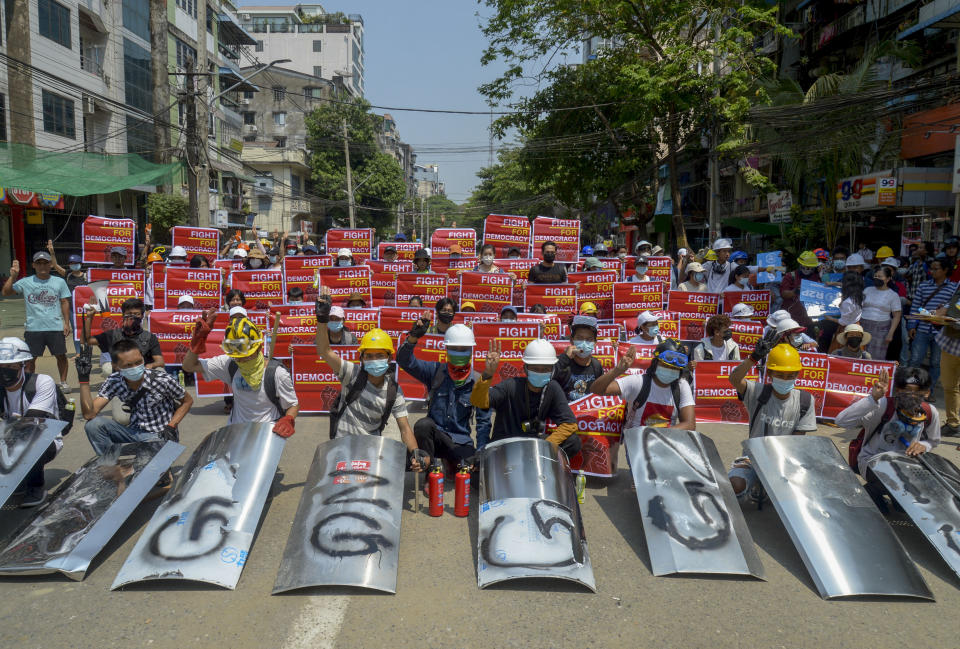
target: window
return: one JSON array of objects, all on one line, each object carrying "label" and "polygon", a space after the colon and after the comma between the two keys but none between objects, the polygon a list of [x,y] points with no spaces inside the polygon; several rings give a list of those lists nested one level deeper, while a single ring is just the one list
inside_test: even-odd
[{"label": "window", "polygon": [[316,53],[317,53],[321,52],[322,42],[321,40],[313,40],[312,43],[312,51]]},{"label": "window", "polygon": [[273,89],[273,96],[275,102],[283,101],[285,94],[285,87],[281,86],[273,86],[272,91]]},{"label": "window", "polygon": [[297,198],[301,197],[301,178],[295,174],[291,174],[291,191],[292,197]]},{"label": "window", "polygon": [[319,87],[309,87],[304,87],[303,92],[305,99],[323,99],[323,88]]},{"label": "window", "polygon": [[152,93],[152,69],[150,52],[128,39],[124,38],[123,43],[125,100],[127,104],[144,111],[153,112]]},{"label": "window", "polygon": [[243,120],[243,124],[248,125],[254,125],[255,123],[256,113],[251,111],[243,111],[242,114]]},{"label": "window", "polygon": [[40,35],[52,40],[65,47],[72,50],[71,29],[71,14],[68,8],[52,0],[38,0],[38,27]]},{"label": "window", "polygon": [[313,66],[313,76],[320,78],[322,78],[322,66]]},{"label": "window", "polygon": [[267,213],[271,210],[272,200],[271,196],[262,196],[262,195],[258,197],[258,213]]},{"label": "window", "polygon": [[216,15],[215,11],[207,4],[206,19],[206,29],[208,33],[213,34],[213,22]]},{"label": "window", "polygon": [[0,141],[7,141],[6,120],[5,95],[0,94]]},{"label": "window", "polygon": [[176,5],[181,9],[194,18],[198,17],[197,16],[197,7],[196,0],[176,0]]},{"label": "window", "polygon": [[74,101],[43,89],[42,91],[43,127],[45,132],[69,138],[76,139],[74,109]]},{"label": "window", "polygon": [[126,120],[127,132],[126,130],[127,146],[128,153],[145,153],[155,149],[153,121],[127,115]]},{"label": "window", "polygon": [[283,127],[285,126],[285,120],[286,112],[274,112],[273,115],[274,123],[276,126]]},{"label": "window", "polygon": [[264,50],[264,42],[261,40],[257,40],[255,43],[255,52],[263,52]]},{"label": "window", "polygon": [[249,134],[251,135],[247,135],[243,136],[243,141],[246,142],[255,142],[257,136],[254,134]]},{"label": "window", "polygon": [[248,99],[253,99],[254,95],[254,91],[244,91],[243,94],[243,98]]},{"label": "window", "polygon": [[176,55],[177,67],[185,69],[187,66],[189,60],[195,62],[197,58],[197,53],[195,49],[179,39],[175,39]]},{"label": "window", "polygon": [[278,137],[274,137],[274,140],[276,148],[286,148],[287,138],[284,136],[280,136]]},{"label": "window", "polygon": [[122,0],[122,16],[123,26],[146,41],[150,41],[149,10],[149,0]]}]

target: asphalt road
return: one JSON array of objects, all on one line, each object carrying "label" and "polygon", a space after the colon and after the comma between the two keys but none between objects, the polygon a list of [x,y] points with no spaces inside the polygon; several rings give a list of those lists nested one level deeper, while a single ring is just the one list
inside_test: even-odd
[{"label": "asphalt road", "polygon": [[[479,591],[476,584],[476,512],[462,520],[448,513],[439,519],[412,512],[412,477],[408,475],[396,595],[343,589],[313,589],[272,597],[270,593],[315,447],[328,438],[326,418],[318,416],[299,417],[296,435],[288,441],[249,559],[235,592],[201,584],[151,582],[113,592],[108,588],[154,510],[157,502],[143,503],[94,562],[83,582],[73,582],[62,576],[0,578],[0,647],[229,647],[233,648],[410,647],[829,647],[956,647],[960,582],[906,517],[893,515],[890,522],[935,595],[937,602],[882,598],[823,602],[773,508],[746,508],[746,518],[766,572],[766,581],[736,578],[652,577],[640,522],[639,509],[621,453],[619,474],[610,481],[589,481],[582,512],[598,590],[595,594],[570,583],[544,581],[510,582]],[[182,440],[188,450],[174,464],[179,468],[204,436],[225,422],[220,400],[201,399],[182,426]],[[47,472],[48,488],[53,488],[93,454],[78,422]],[[715,441],[725,464],[739,454],[745,427],[732,425],[703,425],[700,430]],[[26,512],[8,507],[0,513],[0,534],[21,522]],[[9,301],[1,301],[2,335],[13,333]],[[955,440],[949,440],[936,451],[959,460]],[[821,425],[819,433],[840,442],[839,430]],[[39,369],[54,373],[53,358],[43,358]]]}]

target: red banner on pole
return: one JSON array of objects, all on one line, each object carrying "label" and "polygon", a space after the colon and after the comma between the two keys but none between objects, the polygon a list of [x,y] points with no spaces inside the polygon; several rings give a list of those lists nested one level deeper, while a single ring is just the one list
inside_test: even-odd
[{"label": "red banner on pole", "polygon": [[219,231],[214,228],[207,228],[184,226],[175,226],[170,229],[172,246],[183,246],[186,250],[189,259],[196,255],[203,255],[209,262],[213,262],[218,256],[219,250]]},{"label": "red banner on pole", "polygon": [[[446,354],[443,334],[426,334],[418,340],[413,353],[414,357],[422,361],[446,363]],[[427,396],[427,388],[423,383],[412,376],[398,366],[397,381],[406,399],[416,401],[424,401]],[[406,340],[406,333],[400,337],[401,343]]]},{"label": "red banner on pole", "polygon": [[165,274],[165,307],[169,309],[177,309],[179,297],[183,295],[188,295],[192,297],[196,307],[204,309],[213,307],[219,309],[222,303],[221,280],[221,271],[217,268],[196,268],[167,266]]},{"label": "red banner on pole", "polygon": [[425,308],[432,309],[439,300],[447,296],[447,288],[448,278],[445,274],[431,273],[397,273],[396,278],[395,299],[400,306],[408,303],[410,298],[414,296],[420,297]]},{"label": "red banner on pole", "polygon": [[335,229],[327,230],[325,237],[325,249],[330,256],[336,257],[339,249],[344,248],[351,250],[355,265],[372,256],[374,232],[372,228],[346,229]]},{"label": "red banner on pole", "polygon": [[320,286],[329,288],[334,304],[338,304],[347,300],[352,293],[358,293],[363,297],[365,304],[370,305],[372,301],[372,297],[370,284],[371,278],[370,268],[364,266],[317,268]]},{"label": "red banner on pole", "polygon": [[474,257],[476,253],[476,231],[471,228],[437,228],[431,235],[431,255],[434,261],[448,258],[450,254],[449,247],[455,244],[460,246],[462,257]]},{"label": "red banner on pole", "polygon": [[533,220],[532,235],[532,256],[542,260],[541,246],[546,241],[552,241],[557,245],[556,262],[575,262],[579,261],[580,221],[575,219],[557,219],[548,217],[538,216]]},{"label": "red banner on pole", "polygon": [[613,319],[617,321],[623,321],[637,316],[641,312],[647,310],[659,310],[663,307],[664,284],[657,281],[649,282],[619,282],[613,285]]},{"label": "red banner on pole", "polygon": [[[736,391],[730,382],[729,378],[734,369],[741,363],[737,361],[714,360],[697,362],[693,385],[697,421],[748,424],[748,414],[744,405],[738,398]],[[758,380],[757,368],[752,368],[747,378],[753,380]]]},{"label": "red banner on pole", "polygon": [[719,304],[720,296],[712,293],[670,290],[669,293],[667,309],[672,312],[713,315],[719,312]]},{"label": "red banner on pole", "polygon": [[240,290],[244,292],[247,303],[247,308],[258,309],[267,309],[272,303],[280,303],[284,302],[283,279],[282,271],[278,270],[248,270],[234,271],[231,275],[231,285],[232,289]]},{"label": "red banner on pole", "polygon": [[[670,257],[664,256],[647,256],[648,265],[647,276],[654,280],[658,280],[669,287],[671,283],[671,279],[672,261]],[[634,259],[634,266],[630,270],[630,277],[635,273],[635,257]]]},{"label": "red banner on pole", "polygon": [[592,302],[598,309],[598,319],[606,320],[613,318],[613,290],[618,278],[618,272],[606,270],[598,272],[577,272],[568,274],[568,282],[576,285],[577,300],[576,305],[577,313],[585,302]]},{"label": "red banner on pole", "polygon": [[145,275],[147,271],[140,269],[125,269],[103,268],[90,267],[87,272],[90,283],[98,281],[107,281],[111,284],[125,284],[134,286],[136,297],[143,299],[144,295]]},{"label": "red banner on pole", "polygon": [[572,284],[537,284],[527,283],[524,292],[524,310],[528,311],[536,304],[542,305],[548,313],[554,313],[569,314],[575,312],[577,299],[576,292],[576,286]]},{"label": "red banner on pole", "polygon": [[489,244],[495,246],[495,257],[506,257],[512,248],[518,249],[522,257],[527,257],[530,253],[531,225],[529,220],[522,216],[500,215],[492,214],[485,218],[483,238],[484,244]]},{"label": "red banner on pole", "polygon": [[[333,406],[336,398],[340,392],[341,386],[336,374],[317,354],[314,345],[294,345],[291,350],[292,360],[292,377],[299,404],[299,413],[328,413]],[[356,346],[343,346],[335,348],[337,353],[343,361],[359,362],[359,353]]]},{"label": "red banner on pole", "polygon": [[117,246],[123,246],[127,251],[125,264],[129,266],[135,263],[135,237],[136,223],[130,219],[122,219],[104,218],[90,215],[84,220],[81,227],[82,259],[84,263],[105,264],[111,264],[110,249]]},{"label": "red banner on pole", "polygon": [[478,311],[499,313],[502,307],[512,304],[513,288],[513,280],[509,274],[503,273],[485,273],[468,271],[459,275],[459,289],[460,305],[467,301],[472,302]]},{"label": "red banner on pole", "polygon": [[759,290],[755,291],[732,291],[723,293],[723,313],[729,313],[737,303],[743,303],[753,307],[755,313],[752,317],[756,319],[765,319],[770,313],[771,294],[769,290]]},{"label": "red banner on pole", "polygon": [[539,337],[540,327],[538,323],[498,323],[475,323],[473,328],[476,341],[473,360],[475,368],[483,368],[491,340],[499,340],[501,348],[501,356],[497,373],[494,377],[492,383],[497,384],[502,380],[525,374],[522,359],[523,351],[528,343]]},{"label": "red banner on pole", "polygon": [[[582,447],[579,453],[570,458],[570,467],[572,471],[581,471],[587,475],[602,477],[613,477],[617,469],[617,462],[625,413],[625,404],[621,398],[613,396],[587,395],[570,403],[570,407],[576,419]],[[547,423],[547,433],[552,432],[557,427],[551,422]]]},{"label": "red banner on pole", "polygon": [[[105,331],[122,326],[122,303],[130,298],[137,297],[135,287],[130,284],[111,284],[106,287],[108,311],[90,316],[91,326],[90,333],[95,336]],[[74,320],[73,327],[75,340],[80,340],[79,336],[82,331],[83,306],[91,302],[94,293],[89,286],[79,286],[74,289],[73,296]],[[110,350],[102,350],[106,353]]]},{"label": "red banner on pole", "polygon": [[891,361],[877,361],[861,360],[830,356],[825,389],[825,396],[820,416],[826,419],[835,419],[838,413],[870,392],[873,386],[878,380],[882,370],[886,369],[891,379],[886,396],[893,396],[893,377],[898,363]]},{"label": "red banner on pole", "polygon": [[408,261],[412,262],[416,251],[423,247],[419,242],[379,242],[377,250],[377,258],[382,261],[384,257],[384,252],[387,247],[394,247],[397,252],[397,259],[401,261]]}]

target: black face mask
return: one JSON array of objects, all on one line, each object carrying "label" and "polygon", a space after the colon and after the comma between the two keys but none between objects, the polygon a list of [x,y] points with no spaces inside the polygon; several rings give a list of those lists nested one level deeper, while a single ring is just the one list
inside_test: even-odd
[{"label": "black face mask", "polygon": [[0,368],[0,387],[6,388],[14,385],[19,381],[21,370],[20,368],[15,369],[11,368]]},{"label": "black face mask", "polygon": [[884,287],[886,285],[886,281],[884,279],[880,279],[874,278],[874,280],[873,280],[875,288],[880,289]]},{"label": "black face mask", "polygon": [[446,312],[439,312],[437,317],[439,322],[444,324],[448,324],[452,322],[454,318],[454,314]]},{"label": "black face mask", "polygon": [[847,338],[846,345],[852,349],[859,349],[862,342],[862,338]]},{"label": "black face mask", "polygon": [[731,340],[733,335],[731,330],[728,330],[724,332],[723,331],[722,338],[724,341]]},{"label": "black face mask", "polygon": [[122,328],[124,333],[127,335],[136,335],[142,331],[142,318],[126,321]]},{"label": "black face mask", "polygon": [[544,261],[550,263],[554,262],[555,258],[556,258],[556,254],[552,252],[545,252],[544,251],[543,256]]}]

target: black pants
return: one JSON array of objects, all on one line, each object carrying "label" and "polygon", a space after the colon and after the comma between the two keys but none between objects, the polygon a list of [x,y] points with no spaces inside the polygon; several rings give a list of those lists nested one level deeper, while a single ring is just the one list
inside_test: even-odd
[{"label": "black pants", "polygon": [[49,463],[56,455],[56,447],[52,442],[49,446],[26,475],[23,482],[27,487],[43,487],[45,483],[44,474],[44,470],[45,464]]},{"label": "black pants", "polygon": [[476,454],[476,449],[472,443],[456,444],[449,435],[440,429],[430,417],[424,417],[414,425],[413,430],[418,447],[429,455],[431,459],[437,457],[448,460],[456,466],[463,460]]}]

